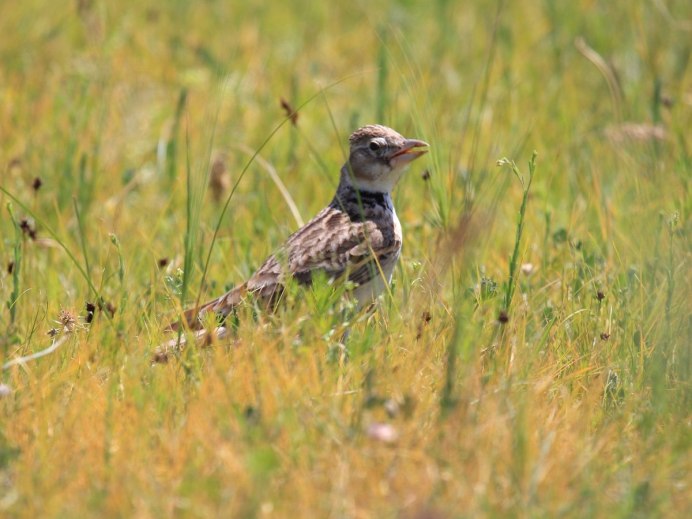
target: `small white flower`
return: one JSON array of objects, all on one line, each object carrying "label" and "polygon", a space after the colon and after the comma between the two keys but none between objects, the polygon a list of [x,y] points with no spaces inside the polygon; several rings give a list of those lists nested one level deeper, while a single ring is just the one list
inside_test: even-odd
[{"label": "small white flower", "polygon": [[0,398],[10,396],[12,392],[12,390],[10,386],[4,383],[0,383]]},{"label": "small white flower", "polygon": [[535,266],[531,263],[525,263],[521,265],[521,272],[527,276],[531,274],[535,271]]},{"label": "small white flower", "polygon": [[398,438],[398,433],[394,427],[390,424],[382,423],[373,423],[368,427],[367,432],[368,437],[386,443],[391,443],[395,442]]}]

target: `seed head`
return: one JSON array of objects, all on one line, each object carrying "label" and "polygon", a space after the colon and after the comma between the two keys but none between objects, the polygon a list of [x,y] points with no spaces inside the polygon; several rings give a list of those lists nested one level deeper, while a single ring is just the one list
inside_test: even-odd
[{"label": "seed head", "polygon": [[62,309],[59,313],[58,318],[58,323],[61,324],[65,333],[70,333],[74,331],[78,323],[76,314],[71,310],[66,309]]}]

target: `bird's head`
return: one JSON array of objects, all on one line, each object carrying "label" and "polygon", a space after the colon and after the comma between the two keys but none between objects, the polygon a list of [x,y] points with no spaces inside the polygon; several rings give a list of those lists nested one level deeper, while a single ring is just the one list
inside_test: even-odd
[{"label": "bird's head", "polygon": [[427,142],[415,139],[407,139],[392,129],[381,125],[369,125],[356,130],[350,137],[350,151],[348,163],[343,167],[353,185],[360,190],[375,192],[391,192],[401,175],[412,161],[426,153]]}]

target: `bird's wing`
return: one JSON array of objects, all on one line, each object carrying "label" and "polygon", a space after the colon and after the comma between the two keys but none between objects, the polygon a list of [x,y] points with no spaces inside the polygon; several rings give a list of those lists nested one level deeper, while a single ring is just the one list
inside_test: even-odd
[{"label": "bird's wing", "polygon": [[280,284],[285,275],[290,274],[299,284],[310,284],[315,273],[321,272],[331,279],[347,275],[348,279],[358,284],[363,284],[379,274],[376,263],[383,256],[397,251],[401,243],[394,230],[391,219],[381,218],[352,219],[346,211],[330,206],[323,210],[313,219],[295,233],[291,235],[282,249],[263,264],[248,282],[248,291],[265,290],[276,284]]}]

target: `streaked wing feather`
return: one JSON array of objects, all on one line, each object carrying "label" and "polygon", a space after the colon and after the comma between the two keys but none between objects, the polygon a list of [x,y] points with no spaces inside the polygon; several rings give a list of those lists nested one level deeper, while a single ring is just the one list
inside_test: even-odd
[{"label": "streaked wing feather", "polygon": [[356,221],[345,211],[330,206],[325,209],[298,231],[289,237],[284,247],[262,265],[248,283],[248,289],[254,291],[281,278],[283,272],[289,272],[300,284],[310,284],[314,273],[320,271],[324,273],[331,279],[343,276],[348,272],[348,279],[358,284],[365,283],[379,273],[374,259],[396,251],[401,244],[395,240],[393,231],[385,227],[386,222],[377,222],[372,220]]}]

